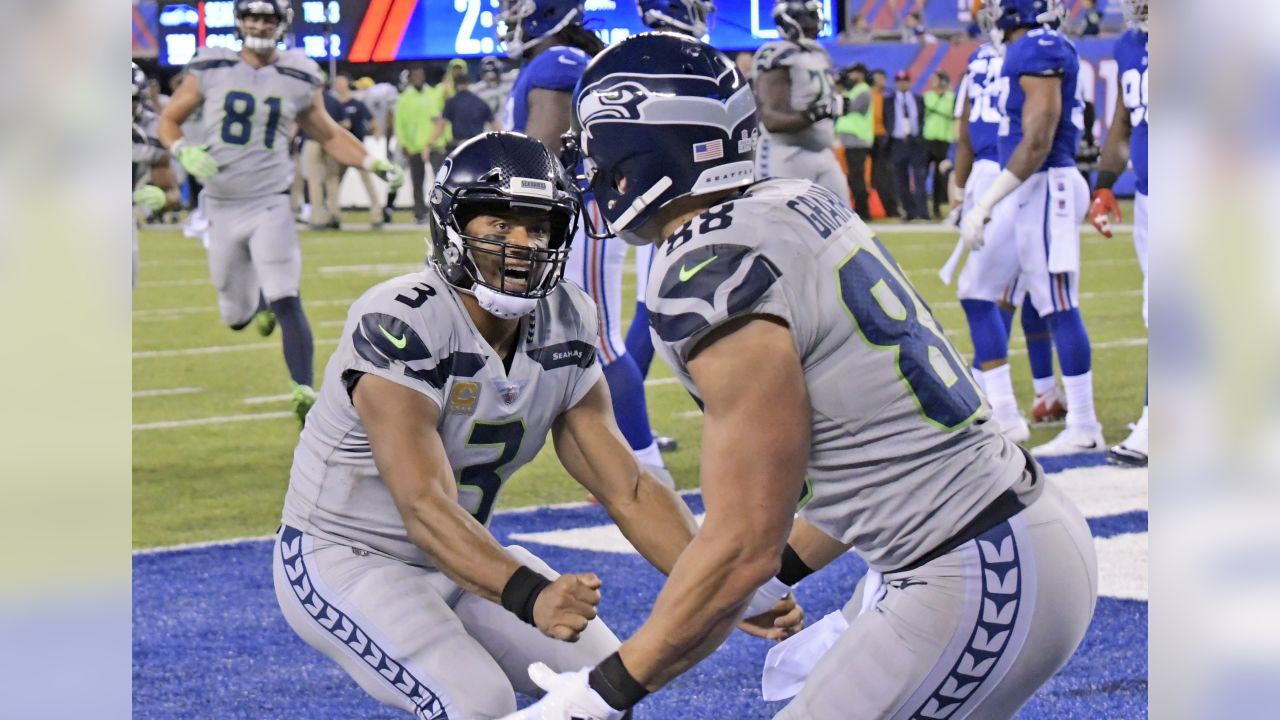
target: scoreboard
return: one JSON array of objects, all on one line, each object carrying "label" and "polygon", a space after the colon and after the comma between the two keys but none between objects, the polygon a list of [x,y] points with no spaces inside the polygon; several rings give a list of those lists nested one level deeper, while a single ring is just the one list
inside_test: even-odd
[{"label": "scoreboard", "polygon": [[[317,61],[331,56],[354,62],[374,62],[477,57],[503,53],[498,37],[499,0],[293,0],[294,23],[284,45],[301,48]],[[235,32],[233,0],[195,0],[159,3],[157,36],[159,61],[165,65],[181,65],[189,61],[200,46],[239,48]],[[720,0],[710,22],[708,42],[723,50],[751,50],[779,35],[771,17],[773,0]],[[609,44],[646,29],[640,19],[634,0],[585,0],[585,25]],[[829,41],[835,36],[834,0],[822,0],[827,20],[821,39]]]}]

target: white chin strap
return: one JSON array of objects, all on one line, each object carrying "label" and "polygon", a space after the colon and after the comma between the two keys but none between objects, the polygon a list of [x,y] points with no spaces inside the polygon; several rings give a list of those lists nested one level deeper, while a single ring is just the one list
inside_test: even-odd
[{"label": "white chin strap", "polygon": [[500,293],[488,287],[477,284],[472,289],[473,294],[482,309],[498,318],[509,320],[518,318],[528,314],[534,310],[538,302],[536,298],[517,297]]}]

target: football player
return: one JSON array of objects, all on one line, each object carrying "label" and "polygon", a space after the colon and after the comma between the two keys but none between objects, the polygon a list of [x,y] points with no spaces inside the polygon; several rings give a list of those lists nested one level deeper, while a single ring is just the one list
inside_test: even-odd
[{"label": "football player", "polygon": [[[508,98],[503,128],[528,134],[558,153],[562,146],[561,136],[569,129],[572,90],[591,57],[605,47],[598,37],[583,26],[584,0],[503,0],[498,29],[510,57],[526,60]],[[599,309],[601,319],[597,347],[615,407],[618,424],[639,459],[665,479],[669,477],[649,423],[643,376],[634,359],[629,356],[622,334],[621,311],[623,301],[622,280],[627,251],[626,244],[589,229],[599,226],[599,211],[590,195],[584,198],[584,222],[566,268],[566,276],[586,290]]]},{"label": "football player", "polygon": [[481,82],[478,87],[474,87],[473,91],[490,106],[494,118],[500,122],[503,116],[506,103],[513,87],[516,71],[506,72],[502,60],[494,56],[484,57],[480,64],[481,74]]},{"label": "football player", "polygon": [[[243,41],[240,52],[224,48],[202,48],[186,67],[186,77],[159,119],[160,140],[189,173],[203,182],[203,204],[209,223],[208,262],[223,322],[236,331],[254,323],[263,335],[270,334],[278,321],[282,331],[284,357],[292,383],[292,407],[301,421],[314,402],[312,332],[300,301],[301,254],[288,194],[294,170],[289,154],[290,136],[295,121],[339,163],[369,169],[395,188],[402,182],[403,172],[397,165],[369,156],[362,143],[335,122],[324,108],[320,68],[299,49],[277,50],[292,20],[292,10],[286,0],[237,0],[234,7],[237,36]],[[200,110],[208,145],[185,142],[181,124]]]},{"label": "football player", "polygon": [[[580,209],[578,194],[556,157],[536,140],[514,133],[488,133],[464,143],[443,162],[431,193],[429,267],[376,285],[354,303],[295,455],[273,562],[276,598],[290,626],[308,643],[335,661],[375,699],[423,718],[495,718],[516,710],[514,691],[540,694],[525,671],[536,660],[563,672],[598,663],[618,648],[618,640],[597,615],[601,583],[593,573],[560,575],[523,547],[503,547],[486,528],[505,481],[538,454],[549,433],[566,470],[600,499],[628,539],[661,570],[668,573],[697,528],[684,502],[640,466],[618,430],[595,351],[596,309],[580,287],[560,282]],[[777,639],[793,631],[801,613],[790,600],[745,628]]]},{"label": "football player", "polygon": [[[1148,323],[1148,283],[1147,279],[1148,225],[1148,0],[1124,0],[1123,7],[1130,29],[1116,42],[1115,55],[1119,67],[1122,102],[1118,104],[1102,151],[1090,213],[1091,223],[1107,237],[1112,237],[1109,218],[1122,221],[1120,208],[1111,189],[1128,162],[1132,162],[1137,181],[1134,208],[1135,219],[1133,237],[1139,263],[1144,274],[1143,309],[1144,324]],[[1144,401],[1144,408],[1129,437],[1109,450],[1108,457],[1113,463],[1142,467],[1148,465],[1148,408]]]},{"label": "football player", "polygon": [[[800,693],[777,717],[792,720],[917,717],[1008,718],[1067,661],[1087,631],[1096,598],[1096,558],[1088,526],[1078,510],[1031,457],[993,428],[988,410],[963,362],[898,264],[840,197],[806,179],[753,180],[754,148],[735,140],[756,123],[756,106],[746,81],[724,54],[698,41],[667,33],[634,36],[603,52],[584,73],[574,114],[590,182],[610,229],[632,242],[657,243],[647,296],[657,349],[705,410],[700,472],[706,520],[678,560],[644,625],[600,665],[570,673],[530,670],[550,693],[514,718],[612,720],[713,651],[739,617],[754,612],[854,546],[883,582],[862,613],[863,580],[843,611],[849,625],[817,664]],[[698,160],[690,149],[715,139],[726,145],[724,157]]]},{"label": "football player", "polygon": [[[146,76],[136,63],[131,63],[132,97],[132,182],[134,206],[149,214],[182,205],[176,176],[169,163],[169,156],[157,136],[157,117],[145,104],[148,80]],[[133,228],[132,249],[132,284],[136,286],[139,263],[138,227],[136,221]]]},{"label": "football player", "polygon": [[1033,448],[1032,454],[1048,456],[1101,451],[1106,446],[1094,408],[1090,343],[1078,306],[1080,263],[1079,223],[1087,210],[1088,188],[1074,161],[1083,122],[1083,110],[1078,83],[1079,60],[1074,46],[1055,29],[1063,17],[1057,0],[987,0],[981,12],[989,13],[995,41],[1006,46],[999,79],[1001,120],[998,144],[1002,170],[961,221],[961,237],[972,250],[983,247],[985,225],[992,219],[997,205],[1009,196],[1017,210],[1013,221],[1019,268],[1017,279],[1051,332],[1061,368],[1067,401],[1066,427],[1055,439]]},{"label": "football player", "polygon": [[803,178],[814,181],[839,197],[849,200],[847,178],[832,150],[836,142],[833,119],[842,115],[842,98],[831,81],[831,58],[816,39],[825,25],[821,0],[775,0],[772,17],[784,39],[764,43],[754,56],[753,80],[759,103],[761,134],[757,156],[759,177]]}]

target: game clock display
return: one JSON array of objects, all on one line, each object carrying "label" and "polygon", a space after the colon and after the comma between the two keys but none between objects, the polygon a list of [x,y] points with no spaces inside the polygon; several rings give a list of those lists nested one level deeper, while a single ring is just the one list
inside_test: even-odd
[{"label": "game clock display", "polygon": [[[309,56],[322,61],[330,56],[354,62],[377,62],[505,55],[498,38],[499,0],[293,0],[294,23],[285,40],[289,46],[302,48]],[[184,65],[201,46],[239,48],[235,32],[234,0],[210,0],[203,2],[161,3],[158,15],[159,60],[163,65]],[[779,36],[771,16],[773,0],[720,0],[710,22],[708,43],[725,50],[750,50]],[[586,26],[610,44],[647,29],[640,19],[634,0],[585,0]],[[828,21],[821,37],[828,40],[834,36],[834,0],[822,0]]]}]

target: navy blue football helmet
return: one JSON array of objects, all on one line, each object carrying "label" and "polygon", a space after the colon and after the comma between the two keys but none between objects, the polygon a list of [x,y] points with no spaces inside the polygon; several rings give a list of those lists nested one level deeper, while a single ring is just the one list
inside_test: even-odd
[{"label": "navy blue football helmet", "polygon": [[685,33],[700,39],[708,30],[708,18],[714,11],[714,3],[709,0],[637,0],[637,8],[645,25],[656,30],[667,30]]},{"label": "navy blue football helmet", "polygon": [[[275,49],[285,36],[293,19],[293,11],[288,0],[236,0],[234,12],[237,37],[241,38],[245,46],[254,52],[265,53]],[[278,24],[273,38],[261,38],[249,35],[243,21],[250,16],[269,16],[276,17]]]},{"label": "navy blue football helmet", "polygon": [[584,0],[501,0],[496,27],[499,38],[505,45],[508,56],[514,59],[521,58],[527,50],[545,41],[551,36],[571,24],[583,24]]},{"label": "navy blue football helmet", "polygon": [[[430,196],[431,262],[445,279],[457,289],[474,294],[485,309],[501,317],[516,316],[532,310],[533,302],[519,302],[546,296],[560,281],[577,224],[581,202],[578,192],[554,155],[541,142],[515,132],[490,132],[464,142],[443,161]],[[547,212],[550,228],[544,248],[505,242],[501,237],[477,237],[465,234],[468,223],[480,214],[503,213],[521,209]],[[476,263],[479,255],[495,260],[498,278],[486,278]]]},{"label": "navy blue football helmet", "polygon": [[754,181],[755,148],[758,135],[756,105],[752,90],[734,62],[718,50],[690,36],[666,32],[638,34],[606,49],[588,65],[575,91],[573,126],[568,139],[582,160],[584,182],[595,197],[608,229],[587,227],[588,232],[617,234],[635,245],[645,242],[633,233],[673,200],[744,186]]},{"label": "navy blue football helmet", "polygon": [[784,37],[794,42],[806,38],[813,39],[818,37],[825,25],[822,0],[776,0],[772,14],[775,23]]},{"label": "navy blue football helmet", "polygon": [[1008,31],[1016,28],[1045,26],[1056,27],[1061,23],[1064,13],[1060,0],[987,0],[984,10],[990,9],[995,28],[1000,31]]}]

